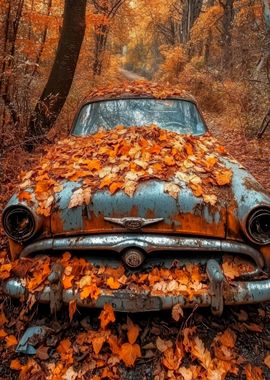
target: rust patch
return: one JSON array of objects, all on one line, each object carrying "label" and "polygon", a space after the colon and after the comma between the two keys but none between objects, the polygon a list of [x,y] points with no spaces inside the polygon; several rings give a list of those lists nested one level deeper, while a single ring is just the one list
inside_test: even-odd
[{"label": "rust patch", "polygon": [[241,229],[239,220],[236,212],[238,207],[236,201],[232,201],[234,202],[228,207],[227,212],[227,237],[232,239],[236,239],[239,240],[240,234]]},{"label": "rust patch", "polygon": [[8,241],[9,241],[10,255],[12,261],[16,260],[19,256],[21,252],[24,247],[24,245],[20,243],[18,243],[14,241],[9,238]]},{"label": "rust patch", "polygon": [[260,251],[263,255],[265,260],[266,266],[266,268],[269,272],[270,270],[270,245],[266,245],[268,246],[264,246],[260,248]]}]

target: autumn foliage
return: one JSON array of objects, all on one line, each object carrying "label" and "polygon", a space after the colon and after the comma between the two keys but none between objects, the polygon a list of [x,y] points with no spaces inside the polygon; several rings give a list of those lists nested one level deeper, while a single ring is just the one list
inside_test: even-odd
[{"label": "autumn foliage", "polygon": [[[69,208],[89,204],[93,193],[99,190],[109,190],[112,195],[122,189],[128,196],[132,197],[138,185],[143,181],[154,179],[166,181],[164,191],[176,199],[181,189],[181,183],[186,183],[197,197],[203,196],[205,202],[213,205],[217,202],[216,187],[230,184],[232,176],[231,170],[226,168],[220,159],[220,154],[224,154],[224,148],[218,144],[214,138],[208,135],[201,137],[182,135],[152,125],[143,127],[128,127],[118,126],[112,131],[106,131],[101,129],[93,135],[86,137],[71,137],[60,142],[49,150],[37,168],[23,175],[20,187],[19,200],[30,203],[36,198],[38,202],[37,214],[48,216],[55,201],[55,194],[61,191],[65,180],[78,182],[78,189],[73,192],[69,204]],[[33,189],[33,193],[29,192],[28,188]]]}]

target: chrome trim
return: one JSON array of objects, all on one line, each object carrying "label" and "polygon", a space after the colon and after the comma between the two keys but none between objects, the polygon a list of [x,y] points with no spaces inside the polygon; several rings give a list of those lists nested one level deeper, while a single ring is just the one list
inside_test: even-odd
[{"label": "chrome trim", "polygon": [[152,224],[160,222],[164,220],[164,218],[147,219],[139,217],[132,217],[116,218],[104,217],[104,220],[108,221],[112,223],[120,225],[132,231],[137,231],[141,229],[143,227]]},{"label": "chrome trim", "polygon": [[165,236],[145,234],[102,234],[100,235],[92,235],[72,237],[62,237],[41,240],[30,244],[22,250],[20,257],[26,257],[33,253],[49,250],[111,250],[120,253],[125,249],[132,247],[142,249],[145,253],[150,254],[154,252],[165,250],[172,251],[205,252],[229,253],[242,254],[248,256],[253,259],[259,269],[264,268],[264,259],[262,255],[259,251],[252,247],[243,243],[233,241],[229,241],[214,239],[170,236]]}]

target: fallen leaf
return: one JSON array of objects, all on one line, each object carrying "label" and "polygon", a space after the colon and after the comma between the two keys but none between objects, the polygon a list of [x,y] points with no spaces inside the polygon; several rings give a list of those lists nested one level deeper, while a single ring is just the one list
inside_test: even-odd
[{"label": "fallen leaf", "polygon": [[6,343],[6,347],[8,347],[8,348],[18,344],[17,338],[13,335],[10,335],[5,338]]},{"label": "fallen leaf", "polygon": [[73,317],[76,311],[76,308],[77,304],[76,299],[72,299],[74,300],[69,301],[69,315],[70,323],[73,319]]},{"label": "fallen leaf", "polygon": [[109,304],[105,304],[103,309],[99,317],[102,329],[105,329],[109,323],[114,322],[115,322],[115,315],[112,306]]},{"label": "fallen leaf", "polygon": [[173,342],[170,340],[164,340],[159,337],[157,337],[156,342],[156,346],[159,351],[163,353],[164,352],[169,348],[172,348],[173,346]]},{"label": "fallen leaf", "polygon": [[20,362],[19,359],[13,359],[10,364],[10,368],[14,370],[21,370],[23,366]]},{"label": "fallen leaf", "polygon": [[128,316],[127,318],[127,332],[128,340],[130,344],[134,344],[136,341],[138,337],[140,329],[138,325],[133,323],[131,319]]},{"label": "fallen leaf", "polygon": [[172,308],[172,318],[177,322],[181,319],[183,318],[184,314],[181,304],[175,304]]},{"label": "fallen leaf", "polygon": [[127,367],[132,367],[135,363],[136,359],[141,357],[141,353],[140,346],[137,344],[124,343],[120,348],[119,355],[120,358],[124,363]]}]

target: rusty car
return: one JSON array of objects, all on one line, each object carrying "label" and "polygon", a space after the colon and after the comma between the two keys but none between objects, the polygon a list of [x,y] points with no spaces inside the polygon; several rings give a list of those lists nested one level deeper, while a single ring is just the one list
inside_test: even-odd
[{"label": "rusty car", "polygon": [[[41,255],[59,254],[68,251],[85,257],[95,265],[117,266],[122,263],[128,273],[139,272],[155,266],[170,268],[190,262],[203,266],[208,277],[209,289],[205,294],[186,297],[181,294],[153,295],[149,293],[122,289],[114,290],[103,290],[96,301],[90,298],[81,300],[75,290],[60,288],[62,301],[66,303],[75,298],[79,306],[101,308],[107,303],[112,304],[115,311],[130,312],[152,311],[171,308],[177,304],[187,307],[211,307],[212,312],[220,315],[225,305],[256,303],[270,300],[270,214],[270,197],[247,170],[228,155],[221,157],[222,165],[232,172],[231,182],[218,196],[214,205],[205,202],[202,196],[194,193],[185,182],[179,180],[181,191],[174,197],[164,191],[164,181],[158,178],[147,178],[139,183],[133,195],[129,196],[121,189],[113,193],[106,188],[96,191],[87,205],[68,206],[71,196],[77,188],[79,180],[65,180],[63,187],[56,195],[50,215],[38,215],[35,201],[30,204],[18,196],[18,192],[11,198],[4,210],[2,222],[10,244],[10,252],[12,259]],[[128,92],[124,89],[116,94],[97,94],[83,103],[74,119],[69,138],[76,139],[97,133],[101,127],[113,135],[116,126],[138,126],[156,124],[159,128],[184,136],[208,136],[209,132],[205,121],[193,97],[175,94],[157,97],[152,94]],[[227,281],[222,268],[221,261],[224,254],[243,257],[253,264],[254,270],[242,274],[232,281]],[[19,278],[6,280],[4,287],[6,294],[19,298],[26,295],[27,290]],[[38,296],[40,302],[51,303],[51,285],[47,285]],[[53,285],[60,281],[61,273],[54,266],[49,279]]]}]

